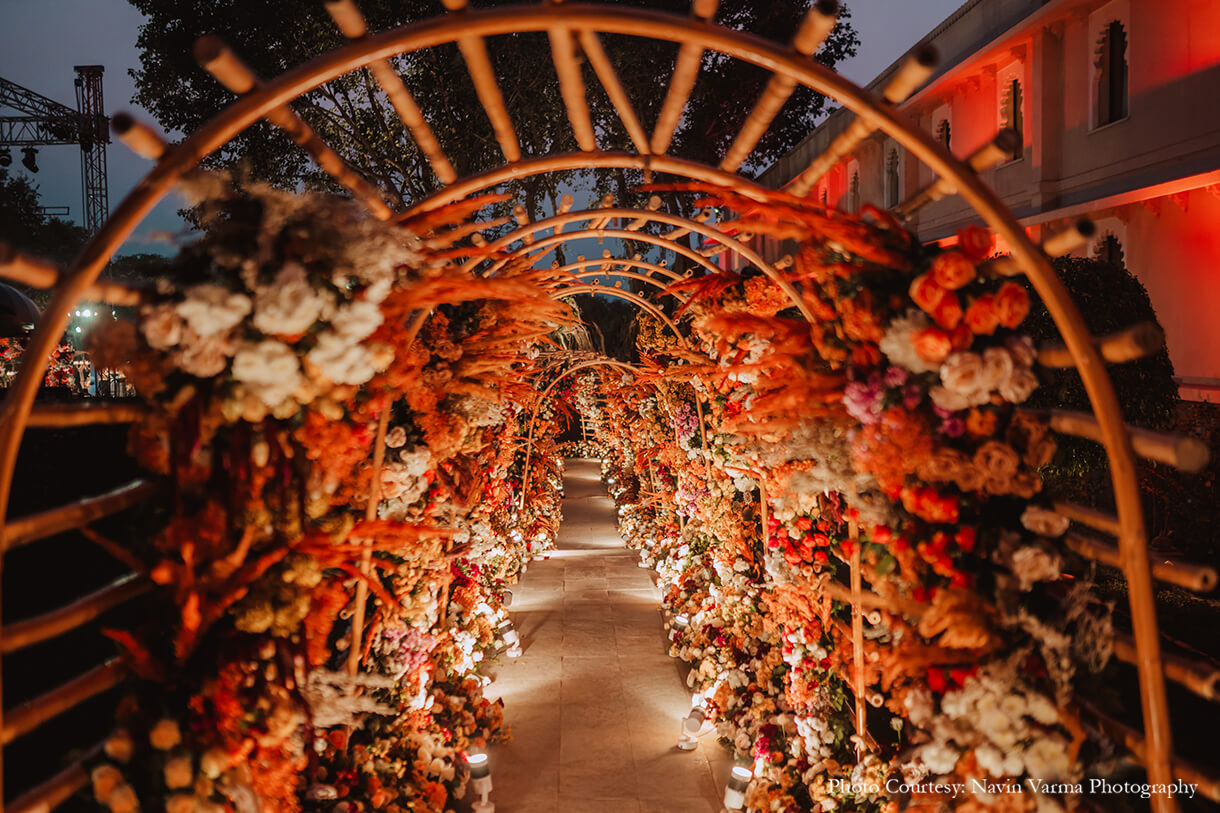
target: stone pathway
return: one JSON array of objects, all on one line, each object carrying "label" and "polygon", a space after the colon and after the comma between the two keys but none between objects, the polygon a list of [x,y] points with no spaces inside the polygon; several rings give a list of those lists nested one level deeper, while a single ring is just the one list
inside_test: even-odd
[{"label": "stone pathway", "polygon": [[514,592],[510,613],[525,650],[520,659],[502,661],[486,694],[503,698],[513,741],[490,750],[494,789],[490,798],[499,813],[713,813],[721,809],[721,797],[732,761],[709,734],[692,753],[677,750],[680,722],[691,706],[681,661],[666,656],[658,588],[617,534],[613,504],[600,481],[597,461],[569,460],[565,477],[564,519],[553,558],[533,563]]}]

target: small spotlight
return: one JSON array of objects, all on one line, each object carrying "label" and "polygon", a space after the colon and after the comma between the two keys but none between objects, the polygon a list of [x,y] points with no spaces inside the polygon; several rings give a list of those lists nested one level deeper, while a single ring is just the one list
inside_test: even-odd
[{"label": "small spotlight", "polygon": [[7,167],[12,165],[12,155],[10,149],[5,147],[0,149],[0,167]]},{"label": "small spotlight", "polygon": [[487,800],[492,788],[492,782],[488,757],[487,753],[474,748],[465,755],[465,760],[470,771],[471,789],[480,796],[480,800],[473,803],[472,808],[475,813],[494,813],[495,805]]},{"label": "small spotlight", "polygon": [[688,615],[683,613],[675,615],[673,622],[674,628],[679,631],[685,631],[689,626],[689,622],[690,620]]},{"label": "small spotlight", "polygon": [[32,173],[36,173],[40,170],[36,162],[37,149],[32,147],[26,147],[22,149],[23,155],[22,164]]},{"label": "small spotlight", "polygon": [[732,769],[725,791],[724,800],[726,811],[739,811],[745,806],[745,793],[753,776],[750,769],[741,765],[735,765]]},{"label": "small spotlight", "polygon": [[501,596],[501,601],[503,606],[507,607],[511,606],[513,599],[513,595],[511,590],[505,589]]},{"label": "small spotlight", "polygon": [[510,620],[506,617],[498,625],[496,631],[507,646],[507,653],[508,657],[513,658],[520,657],[522,653],[519,636],[512,624]]}]

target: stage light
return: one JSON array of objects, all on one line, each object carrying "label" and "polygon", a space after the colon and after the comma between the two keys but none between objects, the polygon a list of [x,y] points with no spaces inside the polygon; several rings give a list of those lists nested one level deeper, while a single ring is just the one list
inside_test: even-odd
[{"label": "stage light", "polygon": [[0,148],[0,167],[9,167],[12,163],[12,155],[9,148],[5,147],[6,148]]},{"label": "stage light", "polygon": [[36,173],[40,170],[36,162],[37,149],[32,147],[26,147],[22,149],[23,155],[22,164],[32,173]]}]

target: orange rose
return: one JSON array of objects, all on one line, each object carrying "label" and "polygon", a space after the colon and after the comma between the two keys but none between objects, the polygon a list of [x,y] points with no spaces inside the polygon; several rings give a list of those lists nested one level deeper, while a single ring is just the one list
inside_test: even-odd
[{"label": "orange rose", "polygon": [[976,276],[975,265],[960,252],[950,250],[942,253],[933,260],[930,271],[934,281],[940,286],[949,290],[955,290],[971,282]]},{"label": "orange rose", "polygon": [[1022,286],[1012,282],[1005,282],[995,297],[995,306],[1000,324],[1008,328],[1017,328],[1030,311],[1030,303],[1027,291]]},{"label": "orange rose", "polygon": [[938,364],[944,360],[952,350],[952,344],[949,336],[942,329],[931,327],[916,332],[912,337],[912,341],[915,351],[920,358],[926,362],[934,364]]},{"label": "orange rose", "polygon": [[961,321],[963,313],[958,295],[947,291],[934,310],[930,314],[935,322],[945,328],[951,330],[957,327]]},{"label": "orange rose", "polygon": [[957,231],[958,243],[958,248],[966,258],[976,263],[987,257],[992,248],[992,238],[990,233],[986,230],[977,226],[968,226]]},{"label": "orange rose", "polygon": [[991,294],[984,294],[971,302],[965,313],[965,322],[974,334],[983,335],[992,335],[999,325],[999,315],[996,309],[996,297]]},{"label": "orange rose", "polygon": [[934,310],[948,292],[934,281],[931,274],[926,273],[914,279],[910,285],[909,292],[911,298],[917,306],[929,314]]},{"label": "orange rose", "polygon": [[990,437],[995,433],[998,419],[995,413],[991,411],[984,411],[972,407],[965,420],[965,425],[967,433],[974,437]]}]

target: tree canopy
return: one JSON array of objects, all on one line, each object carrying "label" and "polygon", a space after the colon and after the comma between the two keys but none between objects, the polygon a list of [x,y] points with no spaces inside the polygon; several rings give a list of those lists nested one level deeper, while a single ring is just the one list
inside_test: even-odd
[{"label": "tree canopy", "polygon": [[[137,85],[134,101],[152,112],[164,128],[190,133],[234,100],[232,95],[197,66],[191,57],[194,40],[206,33],[218,34],[262,76],[273,77],[345,42],[320,3],[299,4],[296,0],[199,0],[188,5],[172,0],[129,0],[147,19],[138,39],[142,67],[131,72]],[[360,172],[386,190],[400,207],[437,189],[438,180],[367,71],[356,71],[331,82],[293,103],[303,118]],[[398,57],[394,62],[460,175],[488,170],[504,161],[457,47],[448,45]],[[547,36],[538,32],[492,38],[487,44],[524,156],[576,150],[576,144],[563,109]],[[698,83],[673,140],[671,153],[712,164],[718,162],[764,87],[769,73],[718,54],[706,54]],[[210,159],[213,166],[241,164],[252,177],[286,187],[332,188],[332,184],[288,138],[264,123],[249,129]],[[651,129],[659,112],[678,49],[676,45],[636,37],[605,36],[604,44],[645,127]],[[808,134],[825,109],[826,99],[802,87],[795,92],[749,159],[746,171],[760,171]],[[798,26],[807,4],[796,0],[723,0],[717,21],[785,44]],[[383,30],[445,13],[437,0],[365,0],[360,4],[372,31]],[[590,110],[602,149],[627,149],[630,141],[590,67],[584,67]],[[576,173],[546,175],[518,184],[532,215],[553,207],[559,188],[575,182]],[[854,53],[859,42],[845,8],[840,23],[815,58],[830,68]],[[620,174],[596,185],[623,195],[635,178]],[[677,0],[649,0],[636,4],[685,14],[689,6]],[[500,5],[501,0],[474,5]]]}]

